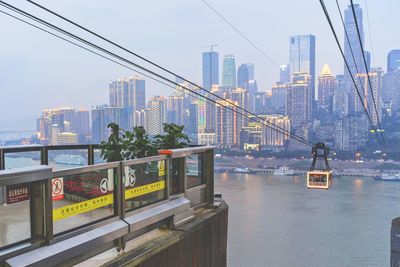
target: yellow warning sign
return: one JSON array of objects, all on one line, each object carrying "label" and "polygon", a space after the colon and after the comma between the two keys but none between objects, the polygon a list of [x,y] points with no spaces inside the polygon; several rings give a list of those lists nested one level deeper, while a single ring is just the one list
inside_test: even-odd
[{"label": "yellow warning sign", "polygon": [[[103,196],[65,206],[59,208],[53,209],[53,221],[56,221],[87,212],[109,205],[113,203],[113,194],[108,194]],[[165,181],[163,180],[161,181],[125,190],[125,200],[144,195],[154,192],[162,190],[165,188]]]},{"label": "yellow warning sign", "polygon": [[112,204],[113,202],[113,196],[112,194],[108,194],[103,196],[95,198],[85,201],[65,206],[59,208],[53,209],[53,221],[55,221],[63,219],[83,213],[108,205]]},{"label": "yellow warning sign", "polygon": [[161,190],[163,190],[165,187],[165,181],[163,180],[158,182],[157,182],[141,186],[130,189],[125,190],[125,200],[140,196],[154,192]]},{"label": "yellow warning sign", "polygon": [[158,170],[159,176],[164,176],[165,174],[165,162],[163,161],[159,161],[158,164]]}]

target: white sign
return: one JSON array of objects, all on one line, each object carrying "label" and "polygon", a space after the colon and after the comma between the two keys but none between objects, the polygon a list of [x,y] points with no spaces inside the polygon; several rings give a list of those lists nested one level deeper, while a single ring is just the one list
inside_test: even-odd
[{"label": "white sign", "polygon": [[56,178],[52,179],[52,197],[53,201],[56,201],[64,199],[64,191],[63,178]]}]

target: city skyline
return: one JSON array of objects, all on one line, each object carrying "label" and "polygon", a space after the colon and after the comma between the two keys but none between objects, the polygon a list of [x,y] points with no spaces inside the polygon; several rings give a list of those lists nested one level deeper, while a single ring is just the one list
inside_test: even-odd
[{"label": "city skyline", "polygon": [[[34,128],[33,119],[37,117],[42,109],[63,106],[83,107],[87,109],[98,104],[107,102],[107,95],[103,89],[104,83],[118,77],[134,75],[133,73],[111,64],[27,27],[5,17],[0,18],[6,27],[5,32],[11,36],[2,45],[2,63],[0,67],[4,75],[5,98],[9,100],[0,108],[2,113],[15,109],[15,103],[26,97],[30,98],[37,97],[34,103],[25,103],[19,107],[18,112],[12,112],[8,119],[0,118],[1,128]],[[126,22],[127,18],[100,29],[107,36],[116,37],[118,41],[168,67],[197,83],[201,83],[201,53],[206,49],[197,46],[215,43],[219,44],[215,50],[219,53],[220,69],[223,55],[234,54],[237,66],[248,61],[254,63],[259,91],[269,91],[274,83],[279,80],[279,69],[268,62],[220,21],[199,2],[185,3],[186,9],[180,6],[175,11],[179,13],[185,11],[185,16],[190,16],[191,10],[200,9],[200,15],[208,18],[214,27],[212,31],[201,25],[190,25],[199,31],[199,38],[176,47],[165,41],[161,49],[148,41],[150,33],[156,29],[143,27],[136,29],[140,42],[132,42],[132,38],[123,31],[112,32],[117,23]],[[220,2],[214,5],[238,26],[244,25],[242,31],[251,36],[279,64],[288,64],[287,43],[288,37],[293,35],[312,34],[316,36],[316,69],[320,70],[326,62],[331,68],[333,74],[342,74],[343,64],[327,26],[324,22],[317,26],[309,19],[283,26],[278,30],[268,26],[268,38],[260,38],[260,24],[255,24],[254,20],[240,21],[233,16],[237,10],[230,14]],[[374,46],[373,62],[386,69],[386,58],[389,51],[397,48],[390,35],[378,30],[384,25],[393,33],[398,30],[394,27],[390,27],[390,21],[376,23],[383,11],[389,13],[394,9],[371,2],[369,8]],[[106,6],[99,4],[95,6],[91,3],[79,4],[61,2],[49,7],[58,10],[64,9],[68,17],[74,11],[77,21],[86,9],[93,8],[93,14],[89,11],[87,25],[95,29],[99,19],[97,13],[104,14]],[[147,99],[158,94],[169,95],[171,90],[149,81]],[[310,1],[306,3],[316,19],[323,19],[323,15],[318,4]],[[262,21],[264,26],[273,25],[271,19],[277,19],[276,15]],[[181,19],[173,18],[169,21],[163,17],[166,23],[177,24]],[[340,36],[343,36],[339,21],[335,20],[335,25]],[[369,36],[365,29],[366,49],[369,50]],[[36,49],[44,52],[32,56],[31,49]],[[274,7],[283,9],[284,3],[274,3]],[[30,49],[26,47],[27,40],[33,38]],[[342,10],[346,8],[348,3],[341,0]],[[335,5],[329,5],[330,11],[335,14]],[[267,6],[272,3],[261,4],[254,1],[254,5]],[[83,98],[72,97],[78,92],[82,94]],[[178,3],[169,3],[167,8],[174,7]],[[156,11],[160,12],[164,4],[160,4]],[[73,63],[81,58],[79,67]],[[54,65],[58,67],[50,71],[48,67]],[[107,7],[111,13],[116,12],[112,7]],[[33,7],[23,4],[29,11]],[[271,10],[263,9],[267,14],[271,14]],[[392,6],[400,4],[392,0]],[[284,10],[289,14],[293,14],[291,10]],[[16,77],[30,77],[25,80]],[[363,28],[367,28],[365,18]],[[170,33],[175,36],[179,34],[179,29],[177,33]],[[162,35],[168,40],[171,36]],[[295,7],[299,3],[290,3]],[[364,2],[360,1],[361,6],[364,7]],[[63,62],[62,66],[54,64]],[[144,9],[146,4],[141,3]],[[63,51],[60,56],[59,49]]]}]

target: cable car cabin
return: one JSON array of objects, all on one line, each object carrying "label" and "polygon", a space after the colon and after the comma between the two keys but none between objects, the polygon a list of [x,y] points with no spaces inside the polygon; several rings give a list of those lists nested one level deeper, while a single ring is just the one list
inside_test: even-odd
[{"label": "cable car cabin", "polygon": [[311,171],[307,172],[307,188],[310,189],[329,189],[332,185],[332,171],[323,171],[313,170],[315,171]]},{"label": "cable car cabin", "polygon": [[[332,185],[332,172],[329,166],[329,163],[327,157],[329,153],[329,149],[325,145],[324,143],[317,143],[312,149],[313,161],[310,169],[307,173],[307,188],[312,189],[329,189]],[[317,161],[321,162],[319,168],[316,168]],[[324,167],[321,165],[325,165]]]}]

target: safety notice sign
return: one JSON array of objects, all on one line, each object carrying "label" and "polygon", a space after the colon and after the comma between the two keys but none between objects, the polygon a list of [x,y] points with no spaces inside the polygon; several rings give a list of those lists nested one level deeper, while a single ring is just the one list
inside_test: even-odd
[{"label": "safety notice sign", "polygon": [[56,201],[64,199],[64,187],[63,178],[56,178],[52,179],[52,197],[53,201]]},{"label": "safety notice sign", "polygon": [[165,174],[165,161],[159,161],[158,164],[158,175],[160,176],[164,176]]}]

